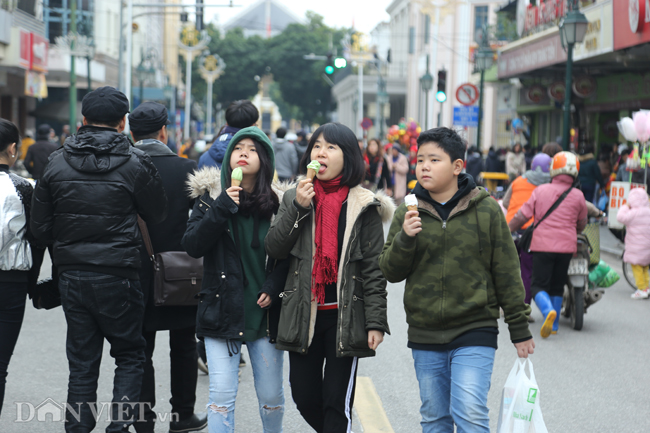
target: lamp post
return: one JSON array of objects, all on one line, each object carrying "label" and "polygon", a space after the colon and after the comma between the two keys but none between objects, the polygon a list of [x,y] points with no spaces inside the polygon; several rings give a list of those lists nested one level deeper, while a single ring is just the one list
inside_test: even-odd
[{"label": "lamp post", "polygon": [[205,52],[199,62],[199,71],[201,76],[208,84],[206,126],[206,135],[212,135],[212,110],[213,84],[216,79],[222,74],[226,67],[226,64],[221,57],[216,54],[210,56],[209,52]]},{"label": "lamp post", "polygon": [[561,19],[559,26],[560,34],[562,45],[567,50],[566,83],[564,107],[564,118],[563,125],[562,146],[564,150],[569,150],[569,145],[571,114],[572,73],[573,53],[574,44],[583,42],[588,26],[588,21],[584,14],[580,12],[577,0],[569,0],[569,10],[566,16]]},{"label": "lamp post", "polygon": [[480,152],[481,146],[482,123],[483,111],[484,76],[486,71],[492,66],[494,54],[492,49],[490,48],[487,27],[484,27],[480,36],[479,37],[479,48],[476,53],[475,64],[476,70],[480,72],[479,103],[478,123],[477,130],[477,139],[476,146]]},{"label": "lamp post", "polygon": [[429,108],[428,100],[429,92],[433,85],[433,78],[429,70],[429,55],[427,55],[426,66],[426,71],[424,75],[420,78],[420,82],[421,86],[425,93],[425,113],[424,126],[424,130],[428,130],[428,106]]},{"label": "lamp post", "polygon": [[200,32],[196,30],[195,26],[190,24],[185,27],[182,31],[178,44],[185,58],[186,64],[186,83],[184,131],[184,138],[187,139],[190,135],[191,92],[192,68],[192,62],[195,55],[203,51],[208,45],[210,38],[205,30]]},{"label": "lamp post", "polygon": [[142,104],[143,100],[144,92],[144,84],[155,79],[156,70],[154,66],[155,61],[157,57],[157,53],[154,48],[150,48],[146,55],[142,49],[141,53],[141,60],[136,70],[136,74],[138,78],[139,82],[139,104]]}]

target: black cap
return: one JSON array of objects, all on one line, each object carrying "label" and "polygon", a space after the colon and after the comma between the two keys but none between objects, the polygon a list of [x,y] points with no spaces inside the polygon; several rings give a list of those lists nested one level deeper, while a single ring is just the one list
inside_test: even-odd
[{"label": "black cap", "polygon": [[42,124],[38,126],[37,131],[37,136],[38,138],[45,137],[47,138],[49,136],[51,128],[49,124]]},{"label": "black cap", "polygon": [[129,111],[129,102],[126,96],[121,92],[110,86],[106,86],[97,89],[85,95],[82,101],[82,115],[88,119],[96,121],[115,121],[124,117]]},{"label": "black cap", "polygon": [[164,126],[170,124],[166,107],[160,103],[154,102],[144,102],[137,107],[129,116],[129,123],[131,131],[135,134],[146,134],[158,131]]}]

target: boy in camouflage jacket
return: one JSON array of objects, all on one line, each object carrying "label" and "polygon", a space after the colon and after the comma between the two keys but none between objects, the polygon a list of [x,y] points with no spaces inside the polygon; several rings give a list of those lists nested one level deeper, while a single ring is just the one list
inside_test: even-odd
[{"label": "boy in camouflage jacket", "polygon": [[409,326],[408,345],[412,350],[422,401],[421,409],[423,433],[451,432],[455,423],[458,432],[489,432],[487,398],[497,342],[499,307],[503,309],[511,338],[521,358],[533,353],[534,343],[528,327],[529,306],[524,303],[525,293],[519,270],[518,256],[504,216],[497,202],[483,189],[477,187],[472,177],[462,172],[465,146],[458,134],[449,128],[436,128],[424,132],[419,136],[416,173],[418,183],[413,192],[417,199],[417,210],[409,211],[404,203],[395,212],[387,241],[379,258],[380,267],[389,282],[406,281],[404,304]]}]

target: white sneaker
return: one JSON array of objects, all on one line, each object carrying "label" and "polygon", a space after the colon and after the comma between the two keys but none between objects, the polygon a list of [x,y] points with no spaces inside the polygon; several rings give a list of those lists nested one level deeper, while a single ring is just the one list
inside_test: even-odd
[{"label": "white sneaker", "polygon": [[632,293],[631,298],[634,299],[648,299],[650,295],[649,296],[648,290],[637,290],[633,295]]}]

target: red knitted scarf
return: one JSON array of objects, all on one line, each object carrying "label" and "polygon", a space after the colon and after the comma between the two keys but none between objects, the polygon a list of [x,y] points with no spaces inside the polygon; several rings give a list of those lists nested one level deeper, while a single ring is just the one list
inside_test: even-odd
[{"label": "red knitted scarf", "polygon": [[329,181],[314,180],[314,186],[316,210],[315,215],[315,240],[316,250],[312,272],[312,290],[314,297],[320,305],[325,301],[325,286],[337,282],[338,272],[338,225],[342,204],[346,199],[350,188],[340,184],[341,177],[337,178]]}]

